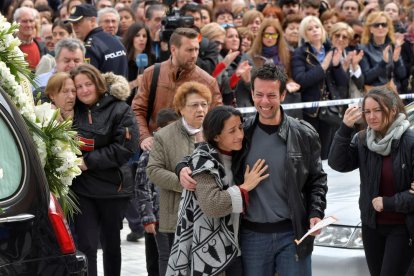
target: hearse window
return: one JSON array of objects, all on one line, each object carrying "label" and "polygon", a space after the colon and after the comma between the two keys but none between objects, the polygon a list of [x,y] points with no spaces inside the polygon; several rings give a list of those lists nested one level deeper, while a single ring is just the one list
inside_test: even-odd
[{"label": "hearse window", "polygon": [[22,168],[21,155],[17,144],[16,139],[8,124],[3,119],[0,113],[0,181],[0,200],[6,199],[14,194],[17,190],[19,188],[22,176]]}]

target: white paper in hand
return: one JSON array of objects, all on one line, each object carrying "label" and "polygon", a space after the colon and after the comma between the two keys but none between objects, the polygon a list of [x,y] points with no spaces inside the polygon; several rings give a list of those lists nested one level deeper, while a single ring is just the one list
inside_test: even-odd
[{"label": "white paper in hand", "polygon": [[298,245],[308,236],[314,232],[319,230],[337,221],[337,220],[335,217],[331,216],[325,218],[316,224],[299,240],[296,240],[295,238],[295,243]]}]

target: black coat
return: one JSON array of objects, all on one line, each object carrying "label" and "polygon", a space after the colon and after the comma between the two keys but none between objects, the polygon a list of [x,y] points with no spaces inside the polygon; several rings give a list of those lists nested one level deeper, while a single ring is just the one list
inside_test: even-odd
[{"label": "black coat", "polygon": [[108,93],[105,93],[97,103],[90,108],[78,101],[75,106],[74,123],[74,127],[77,131],[81,141],[85,143],[81,148],[83,158],[88,169],[79,176],[75,178],[71,187],[74,192],[87,197],[106,198],[127,197],[132,195],[133,189],[132,185],[133,181],[131,170],[127,162],[138,149],[138,131],[135,117],[130,107],[124,102],[117,99]]},{"label": "black coat", "polygon": [[370,85],[375,86],[383,85],[389,82],[393,78],[395,85],[396,83],[397,88],[401,88],[401,81],[406,77],[406,71],[404,63],[402,59],[401,54],[397,62],[392,61],[392,57],[393,47],[391,47],[389,54],[389,61],[387,64],[383,59],[383,51],[386,46],[390,44],[389,38],[383,45],[375,45],[372,41],[366,45],[362,45],[361,48],[364,52],[364,56],[360,63],[361,68],[363,73],[366,85]]},{"label": "black coat", "polygon": [[[287,186],[288,199],[292,223],[296,240],[299,239],[309,230],[309,219],[314,217],[323,218],[326,205],[327,181],[327,176],[322,167],[320,156],[320,152],[321,148],[318,135],[311,125],[302,120],[300,121],[284,114],[283,111],[283,119],[278,131],[279,136],[284,140],[287,145],[286,161],[286,173],[285,177],[289,182]],[[235,183],[239,185],[244,182],[244,164],[252,142],[252,138],[254,131],[258,123],[258,115],[247,120],[244,127],[245,135],[243,150],[234,153],[232,165],[232,169]],[[314,237],[308,237],[302,243],[297,246],[297,253],[300,258],[312,254]]]},{"label": "black coat", "polygon": [[[353,129],[342,124],[336,133],[330,151],[328,162],[333,169],[342,172],[348,172],[358,168],[360,172],[360,191],[359,206],[361,213],[361,219],[362,223],[372,228],[376,228],[376,212],[372,205],[372,200],[379,195],[379,190],[383,157],[367,148],[366,137],[363,130],[352,138]],[[414,238],[414,196],[409,193],[410,186],[414,176],[414,130],[408,129],[399,140],[394,140],[392,143],[391,155],[395,187],[395,195],[391,197],[383,197],[384,210],[401,213],[405,215],[406,224],[411,237]]]},{"label": "black coat", "polygon": [[[335,66],[331,64],[325,72],[317,58],[312,52],[311,47],[309,43],[306,43],[295,50],[292,60],[292,76],[294,81],[301,85],[300,91],[303,102],[318,101],[322,100],[322,92],[325,87],[330,94],[329,99],[338,99],[346,97],[349,79],[348,74],[343,69],[341,65]],[[315,117],[318,111],[318,108],[309,108],[303,110],[312,117]],[[325,43],[324,46],[327,54],[332,48],[329,43]]]}]

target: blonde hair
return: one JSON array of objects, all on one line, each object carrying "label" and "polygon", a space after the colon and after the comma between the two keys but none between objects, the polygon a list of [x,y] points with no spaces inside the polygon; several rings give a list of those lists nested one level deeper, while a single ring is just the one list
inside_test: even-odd
[{"label": "blonde hair", "polygon": [[299,29],[299,33],[300,37],[299,42],[299,46],[303,45],[304,42],[309,42],[309,41],[306,35],[306,29],[308,25],[312,22],[315,22],[321,29],[322,34],[321,41],[323,43],[326,41],[327,37],[326,31],[325,30],[321,22],[318,17],[312,16],[311,15],[303,18],[300,24]]},{"label": "blonde hair", "polygon": [[332,39],[334,34],[338,33],[339,32],[344,30],[346,31],[348,35],[350,40],[352,39],[354,35],[354,31],[353,31],[352,27],[350,27],[347,23],[343,22],[338,22],[333,25],[332,26],[329,36],[332,41]]},{"label": "blonde hair", "polygon": [[266,18],[262,23],[259,29],[251,47],[248,53],[251,57],[255,57],[257,55],[262,55],[263,43],[263,35],[265,31],[268,27],[274,27],[278,34],[277,42],[276,43],[278,47],[278,54],[280,58],[281,63],[284,65],[287,70],[290,70],[290,54],[289,49],[285,40],[283,36],[283,30],[280,23],[278,19]]},{"label": "blonde hair", "polygon": [[244,14],[243,18],[242,23],[243,26],[247,26],[253,22],[258,16],[262,22],[264,18],[264,17],[262,13],[258,11],[254,10],[250,10],[245,13]]},{"label": "blonde hair", "polygon": [[186,82],[181,85],[178,87],[175,95],[173,100],[173,104],[174,108],[177,113],[177,114],[181,115],[180,109],[181,110],[184,108],[186,104],[187,96],[191,94],[196,94],[202,97],[206,100],[208,104],[210,104],[212,100],[212,94],[209,88],[205,85],[201,83],[194,81],[189,81],[191,82]]},{"label": "blonde hair", "polygon": [[369,14],[365,22],[363,32],[361,38],[361,44],[367,44],[369,43],[371,39],[371,35],[370,28],[372,24],[382,17],[386,19],[388,30],[387,36],[388,36],[392,43],[395,43],[395,35],[393,23],[391,19],[385,12],[380,11],[378,12],[373,12]]},{"label": "blonde hair", "polygon": [[202,27],[200,31],[203,37],[207,38],[207,39],[211,40],[218,37],[219,36],[225,36],[226,32],[224,28],[220,26],[221,25],[215,22],[211,22],[213,23],[209,23]]}]

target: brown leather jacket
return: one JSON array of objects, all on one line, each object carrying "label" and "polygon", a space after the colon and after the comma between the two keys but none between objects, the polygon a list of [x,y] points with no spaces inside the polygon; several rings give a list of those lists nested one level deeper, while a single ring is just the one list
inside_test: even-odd
[{"label": "brown leather jacket", "polygon": [[170,59],[161,63],[160,72],[157,84],[156,94],[154,102],[154,106],[149,125],[147,123],[147,119],[148,101],[154,66],[147,68],[144,72],[142,82],[138,92],[135,96],[132,103],[132,108],[134,112],[139,126],[140,144],[144,139],[152,136],[152,132],[156,129],[156,117],[158,112],[163,108],[168,108],[172,107],[173,99],[177,88],[182,84],[188,81],[197,81],[209,87],[212,93],[212,107],[222,104],[222,97],[216,80],[206,72],[197,66],[190,71],[184,70],[177,75],[177,67],[173,65],[171,59]]}]

